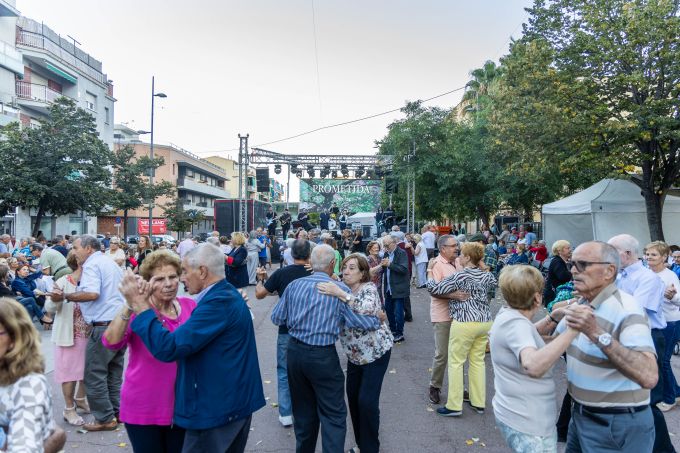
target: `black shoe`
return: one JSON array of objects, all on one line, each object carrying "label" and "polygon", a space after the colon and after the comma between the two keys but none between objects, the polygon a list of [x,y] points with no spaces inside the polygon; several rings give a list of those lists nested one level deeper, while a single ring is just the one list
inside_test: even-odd
[{"label": "black shoe", "polygon": [[395,336],[394,339],[394,343],[401,343],[405,341],[405,337],[402,335],[398,336]]},{"label": "black shoe", "polygon": [[464,390],[463,401],[469,403],[470,401],[469,393],[468,390]]},{"label": "black shoe", "polygon": [[445,407],[438,408],[436,412],[440,415],[442,416],[449,417],[459,417],[462,415],[462,411],[457,411],[451,410],[447,408],[444,406]]},{"label": "black shoe", "polygon": [[478,407],[471,405],[473,404],[469,404],[470,407],[479,414],[484,414],[485,410],[486,409],[482,407]]},{"label": "black shoe", "polygon": [[439,404],[441,400],[440,389],[430,385],[429,390],[429,399],[431,403],[435,404]]},{"label": "black shoe", "polygon": [[407,322],[411,322],[413,321],[413,317],[411,316],[407,317],[405,317],[404,321]]}]

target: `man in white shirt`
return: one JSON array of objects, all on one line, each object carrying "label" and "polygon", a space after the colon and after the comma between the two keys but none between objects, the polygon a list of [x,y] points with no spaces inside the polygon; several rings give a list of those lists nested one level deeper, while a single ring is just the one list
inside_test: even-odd
[{"label": "man in white shirt", "polygon": [[192,234],[187,232],[184,236],[184,240],[180,242],[179,246],[177,247],[177,251],[181,259],[183,259],[187,252],[195,247],[195,244],[192,238]]},{"label": "man in white shirt", "polygon": [[428,260],[434,258],[435,240],[436,240],[435,233],[431,230],[433,229],[430,225],[426,225],[421,229],[422,235],[422,241],[427,251]]}]

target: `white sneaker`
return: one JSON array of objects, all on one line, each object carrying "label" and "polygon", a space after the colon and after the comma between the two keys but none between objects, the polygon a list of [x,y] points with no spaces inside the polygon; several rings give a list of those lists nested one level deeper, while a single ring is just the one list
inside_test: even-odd
[{"label": "white sneaker", "polygon": [[293,425],[293,420],[292,416],[279,416],[279,420],[283,427],[289,427]]},{"label": "white sneaker", "polygon": [[675,407],[675,403],[671,404],[668,404],[664,402],[657,403],[657,408],[663,412],[666,412],[670,410],[674,407]]}]

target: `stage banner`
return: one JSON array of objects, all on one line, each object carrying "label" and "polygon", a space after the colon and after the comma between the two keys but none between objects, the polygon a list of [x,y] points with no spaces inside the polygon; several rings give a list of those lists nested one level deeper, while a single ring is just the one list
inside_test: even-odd
[{"label": "stage banner", "polygon": [[382,180],[348,179],[300,179],[300,208],[305,208],[312,212],[320,212],[325,208],[331,208],[334,201],[340,209],[348,209],[351,213],[362,212],[375,212],[380,205],[382,186]]},{"label": "stage banner", "polygon": [[[165,234],[167,233],[166,218],[157,219],[159,218],[153,218],[152,230],[154,235]],[[138,218],[138,234],[149,234],[149,230],[148,225],[149,223],[148,218]]]}]

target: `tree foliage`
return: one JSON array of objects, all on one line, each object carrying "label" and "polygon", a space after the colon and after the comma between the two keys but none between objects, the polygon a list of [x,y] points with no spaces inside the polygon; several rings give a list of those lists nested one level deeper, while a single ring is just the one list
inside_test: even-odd
[{"label": "tree foliage", "polygon": [[111,176],[108,166],[111,162],[111,153],[106,144],[99,139],[94,118],[68,98],[61,97],[50,106],[48,118],[37,128],[23,128],[17,123],[11,123],[2,130],[4,140],[0,142],[0,185],[3,189],[0,211],[3,215],[17,207],[36,209],[36,218],[33,228],[33,235],[37,234],[42,218],[46,215],[65,215],[82,210],[94,214],[101,212],[109,200]]},{"label": "tree foliage", "polygon": [[177,197],[160,208],[163,210],[167,223],[167,227],[170,231],[174,231],[178,233],[178,237],[181,238],[181,233],[190,231],[193,225],[205,220],[205,211],[203,210],[192,209],[186,210],[184,208],[184,201],[180,198]]},{"label": "tree foliage", "polygon": [[127,145],[114,150],[112,158],[114,188],[111,205],[114,209],[123,211],[124,236],[127,237],[127,227],[128,211],[137,209],[150,202],[155,203],[156,199],[162,196],[171,196],[175,191],[175,187],[170,181],[158,181],[150,186],[148,176],[150,171],[154,171],[165,163],[162,156],[156,156],[153,160],[148,156],[136,156],[133,146]]}]

